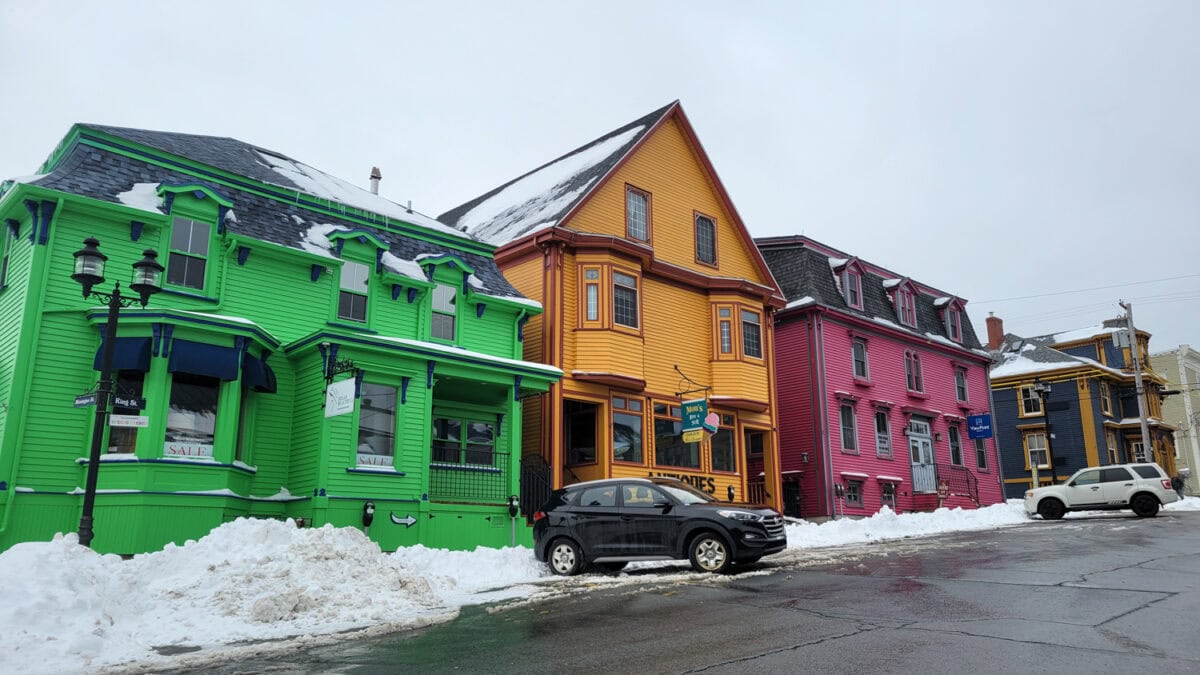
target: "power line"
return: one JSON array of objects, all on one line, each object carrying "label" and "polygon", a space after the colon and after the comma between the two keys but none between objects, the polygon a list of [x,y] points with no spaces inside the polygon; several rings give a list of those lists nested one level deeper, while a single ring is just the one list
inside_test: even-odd
[{"label": "power line", "polygon": [[1183,279],[1200,277],[1200,274],[1191,274],[1172,277],[1141,281],[1130,282],[1104,286],[1070,290],[1039,294],[996,299],[980,300],[974,301],[975,304],[986,303],[993,303],[1017,300],[1046,297],[1092,291],[1097,290],[1103,290],[1168,281]]}]

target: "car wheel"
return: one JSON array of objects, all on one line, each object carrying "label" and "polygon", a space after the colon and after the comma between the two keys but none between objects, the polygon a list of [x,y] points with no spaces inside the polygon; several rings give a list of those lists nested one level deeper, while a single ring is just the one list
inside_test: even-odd
[{"label": "car wheel", "polygon": [[1132,508],[1135,514],[1140,517],[1152,517],[1156,515],[1159,510],[1159,501],[1152,496],[1144,493],[1135,496],[1132,501]]},{"label": "car wheel", "polygon": [[1061,501],[1053,498],[1048,498],[1041,501],[1038,505],[1037,513],[1045,520],[1056,520],[1062,518],[1065,512],[1065,508]]},{"label": "car wheel", "polygon": [[599,571],[607,573],[614,573],[619,572],[625,568],[628,563],[623,561],[621,562],[612,562],[594,563],[593,566]]},{"label": "car wheel", "polygon": [[560,538],[551,543],[547,560],[550,570],[558,575],[569,576],[579,573],[583,566],[582,552],[577,544],[569,539]]},{"label": "car wheel", "polygon": [[704,532],[693,539],[689,548],[689,558],[694,569],[704,572],[721,573],[727,571],[731,563],[730,548],[723,538],[714,533]]}]

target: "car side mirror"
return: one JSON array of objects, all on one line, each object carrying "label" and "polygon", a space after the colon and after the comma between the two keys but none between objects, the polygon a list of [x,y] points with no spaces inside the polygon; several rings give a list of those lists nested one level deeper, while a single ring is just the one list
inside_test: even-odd
[{"label": "car side mirror", "polygon": [[669,501],[657,501],[652,504],[653,508],[658,508],[662,509],[664,513],[671,509],[672,505]]}]

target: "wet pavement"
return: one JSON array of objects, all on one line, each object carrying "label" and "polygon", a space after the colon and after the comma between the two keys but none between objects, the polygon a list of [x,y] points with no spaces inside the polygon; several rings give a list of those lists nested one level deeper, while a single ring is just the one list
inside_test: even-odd
[{"label": "wet pavement", "polygon": [[656,583],[656,572],[637,572],[647,584],[601,590],[535,603],[467,608],[451,623],[395,635],[360,639],[279,656],[247,659],[191,671],[209,673],[467,673],[618,672],[654,673],[875,672],[950,673],[1050,672],[1061,673],[1200,673],[1200,512],[1169,512],[1147,520],[1123,513],[847,548],[815,550],[726,577],[701,577],[673,583]]}]

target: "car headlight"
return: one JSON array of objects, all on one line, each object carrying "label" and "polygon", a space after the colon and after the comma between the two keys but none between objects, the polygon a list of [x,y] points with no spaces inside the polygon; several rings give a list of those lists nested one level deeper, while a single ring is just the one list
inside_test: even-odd
[{"label": "car headlight", "polygon": [[757,522],[763,520],[762,516],[747,511],[735,510],[719,510],[717,512],[720,516],[740,521]]}]

